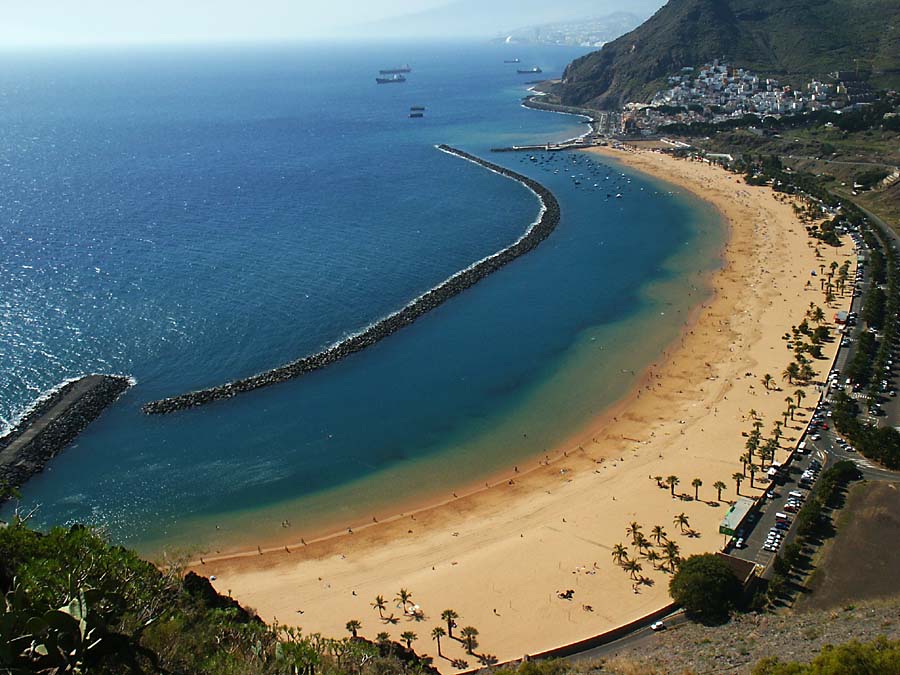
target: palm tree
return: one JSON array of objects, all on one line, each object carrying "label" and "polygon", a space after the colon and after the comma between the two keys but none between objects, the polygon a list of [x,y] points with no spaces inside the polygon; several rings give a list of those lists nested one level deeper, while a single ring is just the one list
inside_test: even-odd
[{"label": "palm tree", "polygon": [[819,324],[823,323],[825,319],[825,315],[821,307],[817,307],[813,312],[812,320]]},{"label": "palm tree", "polygon": [[712,485],[717,491],[717,501],[721,501],[721,492],[727,487],[725,483],[721,481],[717,481]]},{"label": "palm tree", "polygon": [[663,554],[672,571],[673,571],[680,560],[680,553],[679,548],[675,542],[669,541],[666,544]]},{"label": "palm tree", "polygon": [[675,525],[677,525],[682,533],[684,532],[686,527],[688,527],[689,523],[689,520],[685,513],[681,513],[676,515],[673,521]]},{"label": "palm tree", "polygon": [[632,539],[632,542],[635,546],[637,543],[637,538],[640,533],[641,525],[634,520],[626,529],[626,534],[630,535]]},{"label": "palm tree", "polygon": [[461,630],[461,634],[466,647],[467,653],[472,654],[474,649],[477,647],[477,637],[479,633],[477,629],[471,626],[466,626]]},{"label": "palm tree", "polygon": [[351,633],[353,638],[357,637],[358,631],[361,627],[361,622],[355,619],[347,622],[345,625],[346,630]]},{"label": "palm tree", "polygon": [[383,618],[383,612],[386,608],[386,603],[382,595],[377,595],[374,602],[371,603],[372,607],[378,611],[380,618]]},{"label": "palm tree", "polygon": [[411,643],[419,638],[416,633],[412,631],[406,631],[401,634],[400,638],[406,643],[407,649],[411,649]]},{"label": "palm tree", "polygon": [[628,571],[632,579],[636,579],[638,573],[642,570],[642,566],[636,560],[630,560],[625,563],[624,568],[627,572]]},{"label": "palm tree", "polygon": [[796,407],[793,403],[788,406],[788,410],[790,417],[791,420],[794,420],[794,412],[796,411],[797,405]]},{"label": "palm tree", "polygon": [[646,538],[642,533],[638,533],[635,539],[634,543],[640,555],[644,548],[650,548],[650,544]]},{"label": "palm tree", "polygon": [[680,481],[678,477],[674,475],[669,475],[666,480],[667,485],[670,487],[671,494],[674,498],[674,492],[675,486],[679,484]]},{"label": "palm tree", "polygon": [[796,362],[792,361],[785,369],[782,374],[783,378],[787,380],[789,384],[793,384],[793,379],[798,376],[799,372],[799,367]]},{"label": "palm tree", "polygon": [[645,558],[657,569],[657,563],[661,558],[660,554],[655,550],[649,550]]},{"label": "palm tree", "polygon": [[750,409],[749,413],[748,411],[748,416],[752,419],[756,420],[758,416],[758,412],[754,409]]},{"label": "palm tree", "polygon": [[664,529],[661,525],[655,525],[652,529],[651,534],[651,538],[656,540],[657,545],[661,545],[662,540],[666,539],[666,533]]},{"label": "palm tree", "polygon": [[799,389],[795,391],[794,395],[797,399],[797,407],[799,408],[801,404],[801,402],[806,396],[805,392],[803,390]]},{"label": "palm tree", "polygon": [[700,478],[694,478],[691,484],[695,489],[695,500],[699,499],[698,495],[699,489],[703,483]]},{"label": "palm tree", "polygon": [[401,588],[399,592],[395,598],[395,600],[401,603],[403,612],[405,615],[407,612],[407,605],[411,599],[411,593],[407,589]]},{"label": "palm tree", "polygon": [[749,453],[745,453],[739,458],[742,463],[743,474],[745,478],[746,476],[747,467],[752,463],[752,457]]},{"label": "palm tree", "polygon": [[766,389],[768,390],[773,380],[773,378],[771,374],[767,373],[763,376],[762,381]]},{"label": "palm tree", "polygon": [[376,637],[376,641],[378,644],[385,645],[390,642],[390,635],[386,632],[379,632]]},{"label": "palm tree", "polygon": [[626,548],[621,544],[616,544],[613,548],[611,554],[616,564],[622,565],[623,560],[628,560],[628,552]]},{"label": "palm tree", "polygon": [[754,487],[754,483],[755,475],[756,474],[758,470],[756,466],[755,465],[751,465],[749,470],[750,472],[750,485],[752,489]]},{"label": "palm tree", "polygon": [[739,472],[733,474],[732,478],[736,483],[736,493],[740,496],[740,486],[745,477],[745,475]]},{"label": "palm tree", "polygon": [[441,614],[441,618],[447,625],[447,633],[450,638],[453,638],[452,631],[454,626],[456,625],[455,620],[459,618],[459,615],[452,609],[445,609]]},{"label": "palm tree", "polygon": [[436,641],[437,645],[437,653],[439,657],[442,656],[441,649],[441,645],[440,641],[442,637],[446,636],[446,632],[443,627],[437,626],[432,630],[431,635],[432,639]]},{"label": "palm tree", "polygon": [[773,431],[772,436],[775,443],[777,445],[779,441],[782,434],[782,426],[783,426],[781,422],[776,420]]},{"label": "palm tree", "polygon": [[756,432],[752,432],[745,445],[745,446],[748,451],[747,455],[750,461],[752,461],[753,454],[759,445],[759,439]]},{"label": "palm tree", "polygon": [[654,480],[655,480],[658,487],[663,487],[662,480],[663,482],[663,477],[661,476],[653,476]]}]

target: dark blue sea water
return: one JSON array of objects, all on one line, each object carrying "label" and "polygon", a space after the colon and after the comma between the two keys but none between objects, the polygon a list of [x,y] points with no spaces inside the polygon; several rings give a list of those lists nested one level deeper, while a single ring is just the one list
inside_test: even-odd
[{"label": "dark blue sea water", "polygon": [[[124,373],[138,383],[24,490],[25,503],[42,505],[36,520],[43,525],[81,521],[106,526],[114,539],[152,550],[169,541],[210,547],[248,539],[247,522],[267,537],[285,517],[307,525],[353,519],[368,509],[467,482],[551,447],[628,389],[623,364],[639,370],[677,333],[687,309],[700,298],[700,276],[715,265],[722,236],[716,215],[696,200],[582,156],[488,155],[491,146],[569,138],[585,131],[578,118],[526,110],[518,104],[526,87],[508,57],[556,76],[581,50],[476,44],[5,53],[0,85],[0,419],[9,422],[48,387],[88,372]],[[224,403],[165,417],[146,417],[139,410],[143,402],[255,373],[319,349],[383,316],[463,267],[513,242],[537,215],[537,199],[522,186],[433,149],[446,142],[533,176],[556,192],[564,214],[559,228],[542,246],[393,337],[324,371]],[[404,63],[414,67],[405,84],[376,86],[377,69]],[[407,118],[414,104],[428,107],[424,120]]]}]

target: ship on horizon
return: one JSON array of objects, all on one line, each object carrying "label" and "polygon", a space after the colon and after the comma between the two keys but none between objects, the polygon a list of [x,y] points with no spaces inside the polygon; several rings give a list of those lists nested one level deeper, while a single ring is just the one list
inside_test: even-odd
[{"label": "ship on horizon", "polygon": [[517,74],[538,74],[543,72],[540,67],[534,67],[530,69],[517,69]]},{"label": "ship on horizon", "polygon": [[398,74],[394,74],[388,77],[377,77],[375,81],[379,84],[397,83],[401,83],[406,82],[406,78],[402,75]]},{"label": "ship on horizon", "polygon": [[408,65],[399,66],[394,68],[382,69],[378,73],[384,75],[410,73],[412,68]]},{"label": "ship on horizon", "polygon": [[504,63],[509,64],[515,64],[520,63],[520,59],[518,58],[514,58],[516,59],[504,60]]}]

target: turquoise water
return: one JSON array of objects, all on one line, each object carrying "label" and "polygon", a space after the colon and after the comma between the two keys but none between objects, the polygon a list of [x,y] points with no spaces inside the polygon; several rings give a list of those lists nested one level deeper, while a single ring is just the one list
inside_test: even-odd
[{"label": "turquoise water", "polygon": [[[39,524],[86,522],[105,526],[113,539],[151,551],[169,543],[222,547],[253,537],[274,536],[285,517],[298,528],[352,520],[379,507],[469,482],[552,447],[628,389],[631,375],[658,355],[701,294],[701,275],[716,266],[722,233],[716,213],[688,195],[583,155],[488,154],[490,146],[565,139],[585,130],[578,118],[526,110],[517,104],[526,87],[504,59],[516,56],[554,76],[580,50],[453,44],[150,52],[7,54],[0,90],[0,416],[9,422],[41,392],[66,378],[93,371],[131,374],[139,383],[23,490],[26,504],[40,504]],[[400,307],[447,276],[516,239],[537,215],[538,201],[520,185],[433,149],[444,141],[541,180],[558,196],[563,214],[559,228],[542,246],[383,342],[319,373],[204,408],[159,418],[140,414],[143,402],[259,372],[318,349]],[[374,85],[376,69],[407,62],[414,68],[403,85]],[[429,108],[421,121],[406,117],[413,104]]]}]

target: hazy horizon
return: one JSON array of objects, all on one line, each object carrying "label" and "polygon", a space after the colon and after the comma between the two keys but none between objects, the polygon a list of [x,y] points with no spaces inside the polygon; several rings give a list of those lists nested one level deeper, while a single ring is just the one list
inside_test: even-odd
[{"label": "hazy horizon", "polygon": [[647,15],[663,4],[663,0],[634,0],[626,5],[615,0],[562,0],[553,4],[538,0],[495,0],[490,4],[472,0],[347,0],[327,4],[302,0],[259,0],[251,5],[241,0],[195,0],[188,4],[178,0],[158,0],[151,5],[133,1],[83,0],[74,16],[70,5],[62,0],[32,0],[4,8],[4,20],[0,26],[0,44],[7,48],[169,45],[196,45],[222,43],[253,43],[357,39],[490,37],[504,31],[556,20],[566,20],[624,11]]}]

